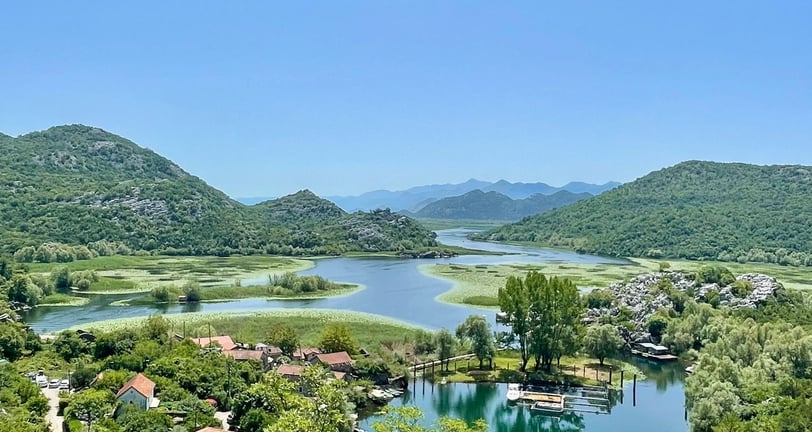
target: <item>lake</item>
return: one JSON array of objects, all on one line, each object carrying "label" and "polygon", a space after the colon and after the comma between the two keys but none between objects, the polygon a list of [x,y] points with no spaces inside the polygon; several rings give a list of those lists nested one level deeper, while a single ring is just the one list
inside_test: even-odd
[{"label": "lake", "polygon": [[[484,264],[561,262],[624,264],[621,260],[559,250],[473,241],[466,239],[471,230],[455,229],[438,231],[438,240],[443,244],[501,253],[509,255],[467,255],[450,258],[426,260],[388,258],[346,257],[318,259],[315,267],[299,274],[317,274],[331,280],[363,285],[364,289],[349,296],[310,300],[283,300],[249,299],[228,302],[174,305],[110,306],[113,301],[136,296],[132,294],[94,296],[88,305],[80,307],[38,307],[24,315],[25,320],[36,332],[51,332],[100,320],[144,316],[156,313],[211,312],[243,312],[282,308],[319,308],[340,309],[379,314],[431,329],[447,328],[452,330],[470,314],[484,314],[490,318],[494,317],[494,311],[437,302],[434,298],[453,287],[450,282],[427,276],[417,269],[428,262],[471,265]],[[587,432],[636,431],[681,432],[687,430],[683,408],[682,368],[678,365],[661,366],[641,361],[639,365],[651,379],[638,383],[635,407],[629,390],[613,409],[611,415],[582,414],[561,418],[532,414],[523,408],[504,405],[506,385],[480,385],[454,384],[432,387],[427,383],[425,394],[419,381],[417,389],[396,400],[394,404],[413,404],[422,408],[430,422],[442,415],[471,419],[482,417],[490,423],[492,431],[583,431]],[[262,280],[245,280],[245,284],[266,282]]]}]

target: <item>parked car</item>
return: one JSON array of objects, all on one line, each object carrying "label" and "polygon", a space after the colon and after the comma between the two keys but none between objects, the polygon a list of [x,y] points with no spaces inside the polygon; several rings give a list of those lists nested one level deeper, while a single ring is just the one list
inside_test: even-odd
[{"label": "parked car", "polygon": [[69,390],[70,388],[69,381],[66,379],[62,379],[64,380],[61,380],[58,388],[61,390]]},{"label": "parked car", "polygon": [[36,380],[37,385],[42,388],[47,388],[49,383],[47,377],[43,375],[37,377]]},{"label": "parked car", "polygon": [[58,388],[60,384],[60,380],[58,379],[51,379],[50,382],[49,388]]}]

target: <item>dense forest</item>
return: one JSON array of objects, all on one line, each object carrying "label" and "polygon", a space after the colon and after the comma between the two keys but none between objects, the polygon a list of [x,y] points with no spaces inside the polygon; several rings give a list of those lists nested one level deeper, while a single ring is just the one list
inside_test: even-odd
[{"label": "dense forest", "polygon": [[348,214],[333,204],[306,191],[254,206],[244,206],[166,159],[123,138],[96,128],[75,125],[55,127],[15,138],[0,134],[0,235],[1,253],[13,253],[27,246],[36,248],[51,242],[83,247],[104,241],[119,253],[138,252],[202,255],[218,255],[267,253],[278,254],[338,254],[349,251],[403,251],[435,246],[434,234],[407,217],[386,211]]},{"label": "dense forest", "polygon": [[499,241],[530,241],[552,246],[569,247],[581,252],[620,256],[702,259],[747,262],[769,262],[787,265],[812,265],[812,199],[812,168],[800,166],[769,166],[691,161],[651,173],[637,180],[592,198],[480,234],[480,238]]},{"label": "dense forest", "polygon": [[503,194],[494,191],[486,192],[478,189],[459,196],[446,198],[430,203],[413,215],[418,218],[511,221],[516,221],[524,217],[541,213],[573,203],[593,196],[588,193],[574,193],[567,191],[559,191],[550,195],[536,194],[524,199],[513,199]]}]

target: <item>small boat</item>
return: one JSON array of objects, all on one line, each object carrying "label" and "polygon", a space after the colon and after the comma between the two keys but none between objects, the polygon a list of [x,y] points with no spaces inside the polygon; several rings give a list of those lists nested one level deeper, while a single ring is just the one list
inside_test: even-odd
[{"label": "small boat", "polygon": [[695,365],[692,365],[685,368],[685,373],[689,375],[694,373],[694,369]]},{"label": "small boat", "polygon": [[445,377],[444,377],[439,384],[442,385],[448,384],[447,383],[447,381]]},{"label": "small boat", "polygon": [[509,402],[514,402],[520,399],[522,395],[520,388],[520,384],[514,383],[508,384],[508,389],[506,397]]}]

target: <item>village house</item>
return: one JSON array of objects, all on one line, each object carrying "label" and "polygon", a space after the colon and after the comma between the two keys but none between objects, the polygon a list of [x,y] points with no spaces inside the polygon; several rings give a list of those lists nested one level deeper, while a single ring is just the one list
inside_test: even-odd
[{"label": "village house", "polygon": [[223,351],[222,354],[235,360],[236,361],[247,361],[254,360],[260,362],[266,370],[269,367],[271,360],[267,353],[262,350],[231,350],[229,351]]},{"label": "village house", "polygon": [[[277,368],[277,373],[281,376],[293,382],[300,382],[302,378],[302,374],[306,366],[299,365],[283,364]],[[339,380],[344,380],[346,377],[346,373],[342,372],[334,371],[332,373],[335,378]]]},{"label": "village house", "polygon": [[160,402],[154,395],[155,383],[141,373],[139,373],[124,385],[118,392],[116,396],[117,401],[123,406],[131,404],[143,410],[147,410],[158,406]]},{"label": "village house", "polygon": [[342,372],[347,373],[352,372],[354,361],[347,352],[341,350],[341,352],[321,354],[317,354],[312,362],[317,362],[322,364],[329,368],[332,371]]},{"label": "village house", "polygon": [[317,355],[323,353],[317,348],[301,348],[294,351],[293,355],[293,359],[299,361],[311,362]]},{"label": "village house", "polygon": [[191,340],[203,348],[207,347],[213,343],[217,343],[221,347],[223,351],[229,351],[235,349],[238,345],[234,342],[230,336],[217,336],[209,338],[206,337],[202,338],[192,338]]}]

